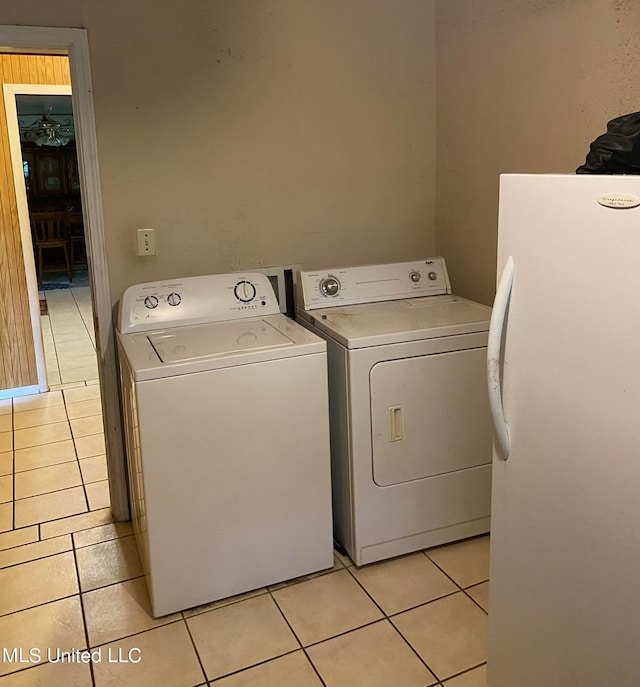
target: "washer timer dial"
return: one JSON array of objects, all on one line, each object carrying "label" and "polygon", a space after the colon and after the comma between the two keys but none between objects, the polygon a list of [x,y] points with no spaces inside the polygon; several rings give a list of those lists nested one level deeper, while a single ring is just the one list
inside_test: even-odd
[{"label": "washer timer dial", "polygon": [[251,282],[247,280],[240,280],[234,287],[234,294],[238,300],[244,303],[250,302],[255,298],[256,294],[256,290],[255,285]]},{"label": "washer timer dial", "polygon": [[157,307],[159,303],[159,300],[157,296],[153,295],[149,295],[144,298],[144,303],[145,307],[149,309],[153,309]]},{"label": "washer timer dial", "polygon": [[340,289],[340,283],[337,278],[332,275],[328,275],[328,276],[322,279],[319,286],[321,294],[327,297],[334,297],[339,293]]}]

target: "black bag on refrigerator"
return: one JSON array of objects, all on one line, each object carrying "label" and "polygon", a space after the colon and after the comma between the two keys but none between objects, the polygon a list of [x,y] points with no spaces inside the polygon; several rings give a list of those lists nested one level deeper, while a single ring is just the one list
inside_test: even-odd
[{"label": "black bag on refrigerator", "polygon": [[607,123],[607,132],[596,138],[590,145],[590,150],[586,157],[585,163],[576,169],[576,174],[640,174],[640,112],[634,112],[613,119]]}]

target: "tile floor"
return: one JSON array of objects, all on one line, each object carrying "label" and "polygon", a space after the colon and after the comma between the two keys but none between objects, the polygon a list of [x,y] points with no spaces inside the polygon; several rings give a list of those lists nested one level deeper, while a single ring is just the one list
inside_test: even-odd
[{"label": "tile floor", "polygon": [[[49,687],[197,687],[208,685],[219,687],[429,687],[484,687],[485,683],[485,648],[488,602],[488,535],[356,569],[348,558],[336,554],[333,569],[158,619],[150,617],[148,599],[130,523],[113,523],[109,507],[98,387],[93,376],[78,380],[71,364],[71,319],[86,329],[79,295],[46,293],[69,311],[62,318],[50,302],[51,344],[56,357],[61,386],[47,394],[0,402],[0,649],[0,687],[38,685]],[[61,660],[59,652],[70,652],[75,661]],[[80,661],[84,650],[91,651],[89,664]],[[71,312],[73,298],[80,318]]]},{"label": "tile floor", "polygon": [[51,386],[97,380],[95,341],[90,291],[88,286],[76,288],[40,291],[40,299],[46,298],[49,314],[41,318],[43,333],[48,382]]}]

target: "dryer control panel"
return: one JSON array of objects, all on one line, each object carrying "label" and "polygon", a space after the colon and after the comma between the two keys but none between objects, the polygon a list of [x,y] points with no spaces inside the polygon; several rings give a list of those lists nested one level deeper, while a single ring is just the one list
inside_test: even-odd
[{"label": "dryer control panel", "polygon": [[297,304],[306,310],[331,307],[436,295],[444,295],[452,293],[444,259],[440,257],[411,262],[358,266],[299,272],[297,282]]},{"label": "dryer control panel", "polygon": [[240,273],[211,275],[140,284],[127,288],[120,302],[118,328],[123,333],[137,332],[213,322],[227,321],[259,316],[279,314],[280,308],[271,284],[266,275],[254,272]]}]

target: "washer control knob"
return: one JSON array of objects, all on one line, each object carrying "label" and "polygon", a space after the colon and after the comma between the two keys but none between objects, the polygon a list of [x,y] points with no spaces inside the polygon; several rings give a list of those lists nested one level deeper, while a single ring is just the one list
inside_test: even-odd
[{"label": "washer control knob", "polygon": [[176,306],[180,304],[181,302],[181,295],[175,292],[171,292],[167,297],[167,303],[171,306]]},{"label": "washer control knob", "polygon": [[234,287],[234,294],[238,300],[244,303],[251,302],[255,298],[256,294],[256,288],[253,283],[247,280],[240,280]]},{"label": "washer control knob", "polygon": [[159,299],[155,296],[153,295],[149,295],[144,298],[144,303],[145,307],[149,309],[153,309],[157,307],[159,303]]},{"label": "washer control knob", "polygon": [[418,283],[420,281],[421,277],[421,276],[420,272],[414,270],[414,271],[411,272],[409,276],[410,280],[414,283]]},{"label": "washer control knob", "polygon": [[428,273],[428,276],[429,280],[434,281],[438,278],[438,274],[436,272],[432,271]]},{"label": "washer control knob", "polygon": [[328,297],[332,297],[336,296],[339,292],[340,288],[340,283],[336,277],[329,275],[321,280],[320,285],[320,291],[324,296]]}]

